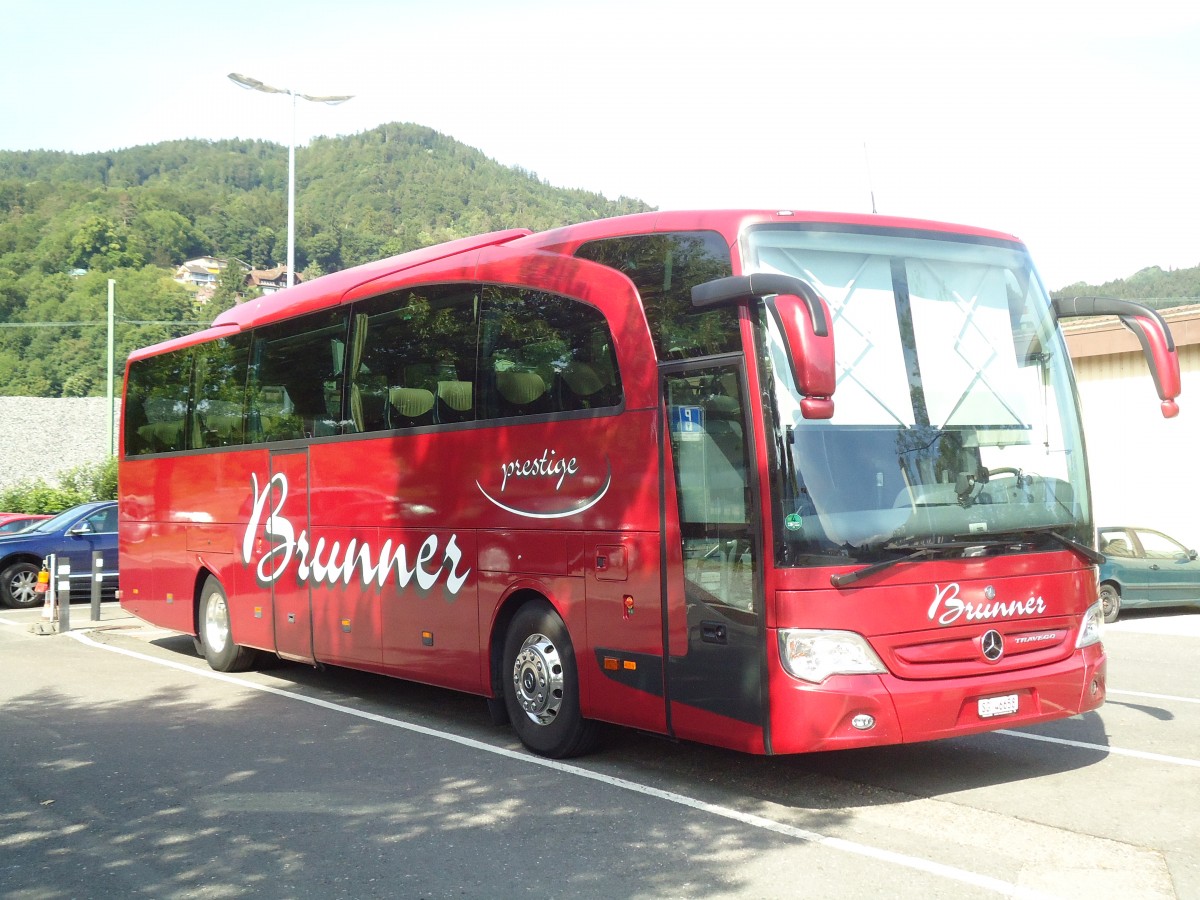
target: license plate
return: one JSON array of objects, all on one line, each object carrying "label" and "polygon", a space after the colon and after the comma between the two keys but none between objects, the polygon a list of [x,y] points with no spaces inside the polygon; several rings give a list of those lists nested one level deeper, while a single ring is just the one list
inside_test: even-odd
[{"label": "license plate", "polygon": [[1017,693],[998,697],[982,698],[978,700],[978,715],[982,718],[987,718],[1011,714],[1018,711],[1019,705]]}]

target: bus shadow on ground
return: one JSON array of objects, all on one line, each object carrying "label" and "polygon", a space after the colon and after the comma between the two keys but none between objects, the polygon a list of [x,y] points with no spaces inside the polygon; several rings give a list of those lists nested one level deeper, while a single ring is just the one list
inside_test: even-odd
[{"label": "bus shadow on ground", "polygon": [[[601,746],[594,754],[569,763],[593,771],[684,794],[705,802],[741,804],[757,800],[805,810],[814,816],[804,826],[816,829],[842,821],[853,808],[886,805],[990,786],[1008,784],[1086,769],[1106,759],[1107,734],[1101,714],[1094,712],[1016,732],[988,733],[925,743],[772,757],[758,756],[665,738],[614,726],[606,728]],[[352,706],[366,703],[370,712],[487,743],[505,750],[522,750],[511,728],[492,725],[482,698],[383,676],[335,667],[318,668],[274,659],[261,673],[291,685],[293,690]],[[160,647],[195,658],[190,637],[155,640]],[[1022,734],[1046,737],[1049,742],[1022,738]]]}]

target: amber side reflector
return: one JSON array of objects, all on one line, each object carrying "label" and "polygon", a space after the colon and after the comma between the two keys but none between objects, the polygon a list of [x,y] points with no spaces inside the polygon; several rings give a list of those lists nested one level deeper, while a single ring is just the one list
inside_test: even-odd
[{"label": "amber side reflector", "polygon": [[623,665],[624,669],[629,670],[637,670],[637,665],[636,661],[628,660],[624,660]]},{"label": "amber side reflector", "polygon": [[616,670],[620,667],[617,659],[609,657],[605,657],[603,663],[605,670]]},{"label": "amber side reflector", "polygon": [[421,634],[422,644],[425,646],[430,647],[434,645],[434,634],[430,631],[422,631]]}]

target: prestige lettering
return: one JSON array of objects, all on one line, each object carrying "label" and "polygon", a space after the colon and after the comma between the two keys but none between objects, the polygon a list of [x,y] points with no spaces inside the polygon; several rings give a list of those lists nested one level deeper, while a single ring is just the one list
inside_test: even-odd
[{"label": "prestige lettering", "polygon": [[935,584],[935,598],[928,611],[928,618],[944,626],[953,624],[961,619],[967,622],[1043,614],[1047,608],[1042,596],[1030,596],[1027,600],[1002,602],[995,601],[975,603],[961,599],[959,585],[955,583],[943,588]]},{"label": "prestige lettering", "polygon": [[[356,575],[363,586],[374,584],[381,589],[393,574],[397,585],[404,589],[414,578],[421,590],[431,590],[446,570],[446,588],[452,596],[460,592],[471,570],[458,571],[463,555],[452,533],[442,551],[440,564],[435,567],[428,565],[437,557],[439,543],[436,535],[430,535],[423,541],[410,565],[410,550],[405,544],[386,540],[378,553],[374,553],[368,542],[351,539],[343,551],[339,541],[327,545],[324,538],[318,538],[315,545],[311,545],[306,530],[296,531],[294,525],[281,513],[289,491],[284,473],[273,475],[260,492],[256,473],[252,473],[253,506],[242,542],[242,556],[246,565],[251,565],[255,540],[261,527],[263,536],[275,544],[258,562],[256,573],[259,584],[266,587],[282,577],[295,558],[297,581],[314,585],[348,585]],[[276,504],[268,511],[273,485],[278,491]]]},{"label": "prestige lettering", "polygon": [[520,478],[535,477],[557,477],[556,490],[560,489],[567,475],[575,475],[578,471],[578,461],[574,456],[567,460],[565,457],[555,458],[558,451],[546,449],[540,457],[501,463],[502,481],[500,491],[504,491],[510,477]]}]

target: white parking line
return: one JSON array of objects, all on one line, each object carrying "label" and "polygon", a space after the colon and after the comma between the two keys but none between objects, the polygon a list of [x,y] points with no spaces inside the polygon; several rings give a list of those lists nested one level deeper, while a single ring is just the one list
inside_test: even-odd
[{"label": "white parking line", "polygon": [[1168,701],[1173,702],[1193,703],[1200,704],[1200,698],[1186,697],[1153,693],[1108,689],[1107,694],[1112,695],[1126,696]]},{"label": "white parking line", "polygon": [[1000,879],[925,859],[810,831],[760,816],[624,779],[593,772],[575,765],[531,755],[415,724],[213,671],[94,641],[82,632],[70,632],[68,636],[86,645],[199,676],[297,701],[380,724],[439,739],[522,763],[536,765],[654,798],[820,846],[930,874],[942,878],[992,891],[1002,896],[1026,898],[1045,898],[1049,895]]},{"label": "white parking line", "polygon": [[1114,623],[1104,625],[1104,631],[1123,632],[1191,637],[1200,636],[1200,614],[1178,614],[1162,617],[1124,618]]},{"label": "white parking line", "polygon": [[1153,753],[1046,736],[1025,732],[1021,732],[1001,729],[994,732],[1001,735],[1095,751],[1108,755],[1125,756],[1176,765],[1200,768],[1200,760],[1176,757]]}]

